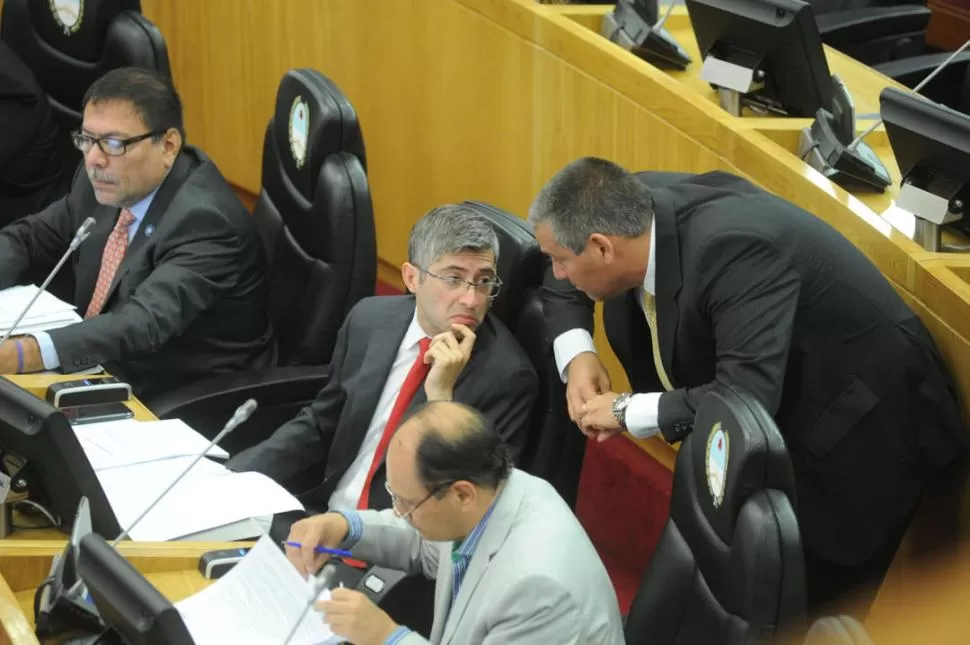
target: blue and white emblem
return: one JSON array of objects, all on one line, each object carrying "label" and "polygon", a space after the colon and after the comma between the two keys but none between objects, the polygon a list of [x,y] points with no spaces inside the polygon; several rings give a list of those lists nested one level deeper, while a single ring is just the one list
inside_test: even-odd
[{"label": "blue and white emblem", "polygon": [[145,229],[144,233],[147,237],[151,237],[155,231],[155,227],[152,225],[148,225]]},{"label": "blue and white emblem", "polygon": [[76,32],[79,28],[82,21],[84,6],[84,0],[49,0],[50,8],[56,21],[61,27],[66,35]]},{"label": "blue and white emblem", "polygon": [[712,497],[714,508],[719,507],[723,501],[729,460],[729,436],[721,427],[720,421],[713,426],[708,439],[707,448],[706,473],[708,486]]},{"label": "blue and white emblem", "polygon": [[297,96],[291,106],[289,122],[289,140],[291,152],[297,169],[301,169],[306,160],[308,135],[309,131],[309,115],[308,106],[301,96]]}]

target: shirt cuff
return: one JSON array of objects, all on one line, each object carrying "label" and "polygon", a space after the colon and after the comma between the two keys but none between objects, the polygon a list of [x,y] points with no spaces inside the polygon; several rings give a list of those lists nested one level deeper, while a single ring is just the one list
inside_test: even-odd
[{"label": "shirt cuff", "polygon": [[58,355],[50,335],[47,332],[39,331],[27,335],[35,339],[38,344],[43,364],[45,370],[55,370],[60,368],[60,363]]},{"label": "shirt cuff", "polygon": [[635,437],[644,439],[659,433],[658,422],[659,399],[662,393],[642,393],[633,394],[626,409],[626,423],[628,431]]},{"label": "shirt cuff", "polygon": [[349,529],[348,533],[345,539],[341,544],[341,548],[347,550],[351,549],[361,539],[363,531],[363,525],[360,516],[356,511],[344,510],[339,510],[334,512],[336,512],[343,516],[348,521]]},{"label": "shirt cuff", "polygon": [[411,630],[404,626],[400,626],[385,640],[384,645],[396,645],[399,643],[411,633]]},{"label": "shirt cuff", "polygon": [[573,358],[582,352],[596,352],[591,334],[586,329],[576,328],[562,333],[554,340],[553,347],[557,367],[563,384],[567,381],[566,369]]}]

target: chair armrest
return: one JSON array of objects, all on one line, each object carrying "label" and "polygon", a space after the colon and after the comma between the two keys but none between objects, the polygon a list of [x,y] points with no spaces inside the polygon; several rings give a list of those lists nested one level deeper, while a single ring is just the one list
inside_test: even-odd
[{"label": "chair armrest", "polygon": [[312,402],[328,380],[329,366],[289,366],[222,375],[187,385],[177,390],[156,396],[143,402],[160,419],[179,418],[208,438],[215,437],[239,405],[251,398],[257,401],[258,407],[253,416],[219,444],[233,454],[268,437],[278,427],[293,417],[303,407]]},{"label": "chair armrest", "polygon": [[840,48],[845,45],[854,45],[899,35],[904,35],[925,32],[932,12],[926,7],[921,5],[894,5],[889,6],[823,13],[816,16],[816,22],[823,40],[827,44],[836,48]]},{"label": "chair armrest", "polygon": [[[953,52],[948,53],[930,54],[892,61],[873,66],[875,70],[896,81],[908,87],[912,88],[919,84],[925,77],[945,61]],[[970,51],[958,54],[947,66],[946,72],[962,76],[963,70],[970,61]],[[942,79],[938,76],[931,81],[931,85]],[[946,73],[940,75],[945,77]]]}]

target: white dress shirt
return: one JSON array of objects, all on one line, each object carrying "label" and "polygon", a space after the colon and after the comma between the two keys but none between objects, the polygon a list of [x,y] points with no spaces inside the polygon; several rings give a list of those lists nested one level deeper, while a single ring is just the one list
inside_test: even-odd
[{"label": "white dress shirt", "polygon": [[399,393],[412,366],[420,354],[419,341],[430,336],[420,327],[416,312],[403,338],[387,378],[359,451],[356,457],[337,485],[328,505],[331,510],[351,510],[357,507],[370,466]]},{"label": "white dress shirt", "polygon": [[[40,331],[30,334],[38,343],[44,368],[48,370],[57,370],[60,366],[60,360],[50,336],[47,332]],[[134,219],[128,228],[128,240],[130,244],[138,230],[158,190],[158,188],[129,209]]]},{"label": "white dress shirt", "polygon": [[[658,392],[633,394],[626,410],[626,422],[629,432],[639,438],[646,438],[657,434],[659,400],[662,393]],[[585,329],[577,328],[562,333],[554,341],[554,353],[558,369],[563,383],[567,381],[566,369],[570,361],[578,354],[584,352],[596,352],[592,337]],[[655,219],[651,224],[648,263],[643,288],[648,293],[656,296],[655,265]]]}]

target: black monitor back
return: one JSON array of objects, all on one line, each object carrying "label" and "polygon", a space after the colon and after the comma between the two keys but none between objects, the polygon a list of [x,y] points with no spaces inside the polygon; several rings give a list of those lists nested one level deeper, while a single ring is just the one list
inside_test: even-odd
[{"label": "black monitor back", "polygon": [[105,535],[117,535],[121,530],[101,486],[72,428],[61,411],[4,378],[0,377],[0,452],[3,456],[3,471],[9,474],[20,473],[13,481],[14,488],[19,488],[18,479],[25,480],[32,499],[45,505],[61,521],[62,530],[68,530],[74,518],[81,496],[88,497],[94,530]]},{"label": "black monitor back", "polygon": [[811,6],[800,0],[685,0],[699,50],[703,58],[713,55],[719,59],[763,72],[765,87],[751,97],[772,111],[781,111],[792,117],[813,118],[819,108],[831,109],[832,97],[831,76]]},{"label": "black monitor back", "polygon": [[126,645],[192,645],[193,641],[180,615],[173,605],[126,560],[98,534],[92,533],[81,539],[78,572],[106,625],[113,629]]}]

